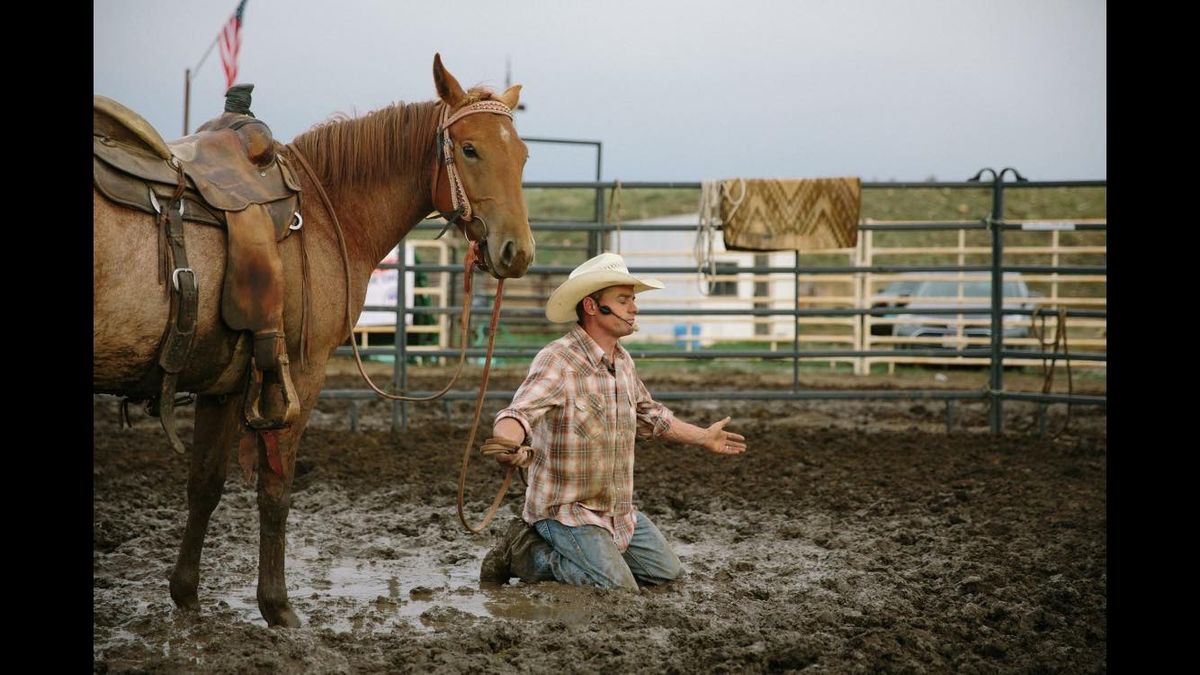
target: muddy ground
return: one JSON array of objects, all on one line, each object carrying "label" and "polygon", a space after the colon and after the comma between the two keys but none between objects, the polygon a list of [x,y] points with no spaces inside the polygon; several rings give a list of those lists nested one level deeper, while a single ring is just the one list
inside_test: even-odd
[{"label": "muddy ground", "polygon": [[[544,584],[493,587],[477,582],[479,563],[495,538],[465,534],[454,509],[458,464],[469,421],[467,403],[414,405],[409,410],[413,430],[393,438],[387,404],[358,405],[357,432],[350,432],[349,401],[322,401],[303,440],[288,530],[288,589],[303,628],[267,629],[255,603],[258,519],[254,493],[232,466],[224,498],[214,514],[202,561],[199,615],[178,612],[166,587],[185,522],[187,460],[172,454],[156,421],[135,410],[133,429],[118,430],[115,402],[100,397],[94,404],[93,657],[96,672],[749,672],[805,670],[811,672],[1105,672],[1107,654],[1106,417],[1102,408],[1075,408],[1065,433],[1039,436],[1034,406],[1007,404],[1007,435],[991,438],[982,404],[959,404],[949,434],[942,403],[826,401],[672,402],[671,407],[686,420],[708,423],[729,413],[750,444],[745,456],[723,457],[660,442],[639,443],[635,501],[660,527],[685,564],[683,580],[636,595]],[[478,517],[499,483],[491,465],[475,463],[469,480],[468,507]],[[705,386],[705,378],[667,369],[642,374],[651,390]],[[954,372],[919,386],[972,386],[980,372]],[[722,386],[764,389],[761,372],[722,376]],[[496,535],[521,505],[518,483],[491,531]],[[1045,427],[1053,434],[1067,423],[1064,406],[1053,406]],[[492,388],[515,388],[521,373],[501,370]],[[334,374],[326,388],[357,387],[348,375]],[[1082,381],[1075,390],[1103,394],[1103,381]],[[1033,388],[1041,382],[1013,376],[1008,382]],[[184,410],[182,427],[190,432],[190,410]]]}]

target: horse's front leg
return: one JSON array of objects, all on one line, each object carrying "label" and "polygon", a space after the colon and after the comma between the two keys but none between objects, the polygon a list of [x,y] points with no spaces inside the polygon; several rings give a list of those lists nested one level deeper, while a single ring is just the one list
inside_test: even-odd
[{"label": "horse's front leg", "polygon": [[228,395],[223,402],[219,396],[202,395],[197,397],[194,438],[187,489],[188,501],[188,518],[177,562],[169,578],[170,595],[177,606],[187,610],[198,610],[199,563],[210,516],[222,497],[229,454],[238,426],[242,400],[241,395]]},{"label": "horse's front leg", "polygon": [[302,376],[294,382],[301,398],[301,410],[298,418],[290,428],[275,432],[282,475],[274,472],[261,442],[257,485],[260,520],[260,551],[257,599],[261,613],[270,626],[299,627],[301,622],[291,607],[287,594],[285,575],[286,522],[290,507],[290,495],[293,482],[299,440],[306,424],[320,388],[320,381],[314,386],[304,382]]}]

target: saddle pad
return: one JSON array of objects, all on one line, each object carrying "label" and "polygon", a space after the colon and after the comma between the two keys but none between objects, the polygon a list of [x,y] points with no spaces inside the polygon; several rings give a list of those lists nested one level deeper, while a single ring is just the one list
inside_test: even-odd
[{"label": "saddle pad", "polygon": [[760,251],[838,249],[856,246],[861,199],[861,180],[856,177],[837,178],[789,179],[729,179],[722,181],[722,197],[720,208],[725,248],[732,251]]}]

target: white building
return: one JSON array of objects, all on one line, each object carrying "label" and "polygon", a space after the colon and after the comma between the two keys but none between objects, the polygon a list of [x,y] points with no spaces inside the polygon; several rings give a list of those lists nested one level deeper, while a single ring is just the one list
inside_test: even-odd
[{"label": "white building", "polygon": [[[639,308],[738,309],[767,308],[790,311],[795,301],[795,276],[787,273],[765,274],[738,273],[736,269],[757,267],[793,267],[795,260],[794,252],[726,252],[720,231],[715,231],[712,249],[718,272],[709,282],[699,271],[687,274],[644,273],[664,282],[666,288],[638,295]],[[685,336],[696,338],[705,346],[717,341],[749,341],[790,342],[793,334],[791,316],[772,316],[754,317],[747,314],[685,317],[642,316],[639,320],[640,330],[636,339],[669,342],[686,342]],[[697,231],[624,231],[610,234],[610,251],[621,253],[631,268],[658,267],[682,267],[698,269]],[[846,289],[833,298],[822,292],[823,305],[849,295],[849,304],[853,307],[853,278],[848,275],[846,279],[837,279],[835,284],[821,284],[821,290],[838,292],[840,284],[848,282]],[[629,223],[663,225],[698,224],[699,215],[684,214]],[[801,306],[812,306],[819,279],[814,276],[800,278]],[[854,248],[843,252],[848,265],[853,258]],[[835,320],[819,318],[820,323],[839,323]],[[801,326],[807,323],[812,320],[802,318]]]}]

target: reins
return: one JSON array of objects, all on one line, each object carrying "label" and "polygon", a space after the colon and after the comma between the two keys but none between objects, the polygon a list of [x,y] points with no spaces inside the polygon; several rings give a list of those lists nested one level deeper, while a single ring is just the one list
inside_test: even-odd
[{"label": "reins", "polygon": [[[473,272],[477,262],[477,246],[473,241],[468,248],[464,261],[464,294],[463,311],[460,318],[461,334],[461,345],[460,356],[454,373],[449,382],[437,393],[423,397],[413,397],[385,392],[376,385],[365,371],[357,344],[351,334],[351,346],[358,371],[364,380],[373,391],[380,396],[391,400],[410,401],[430,401],[441,397],[454,385],[461,373],[465,362],[472,296]],[[323,187],[302,152],[297,147],[290,147],[295,156],[315,186],[325,208],[330,215],[336,233],[345,273],[345,318],[348,332],[352,332],[354,323],[351,312],[350,268],[344,235],[340,223]],[[495,305],[499,306],[502,298],[498,292]]]}]

